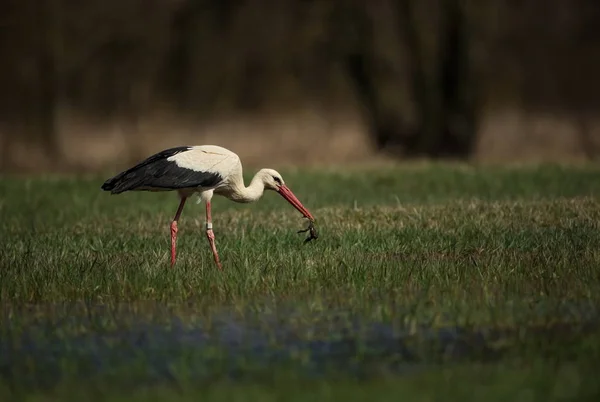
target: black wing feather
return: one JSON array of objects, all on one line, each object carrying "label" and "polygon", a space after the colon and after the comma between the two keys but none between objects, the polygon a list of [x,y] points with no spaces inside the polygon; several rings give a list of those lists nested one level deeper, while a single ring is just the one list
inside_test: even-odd
[{"label": "black wing feather", "polygon": [[109,191],[113,194],[118,194],[125,191],[136,190],[172,190],[185,188],[202,187],[212,187],[224,179],[218,173],[197,171],[180,167],[173,161],[166,160],[173,155],[193,149],[187,145],[164,150],[149,157],[135,166],[107,180],[102,186],[102,190]]}]

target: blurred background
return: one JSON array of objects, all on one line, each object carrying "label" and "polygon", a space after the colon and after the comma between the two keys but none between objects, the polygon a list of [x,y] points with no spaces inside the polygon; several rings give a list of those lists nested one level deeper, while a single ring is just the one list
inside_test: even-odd
[{"label": "blurred background", "polygon": [[191,144],[219,144],[238,152],[244,164],[266,166],[364,162],[372,159],[445,158],[496,162],[588,160],[600,153],[600,24],[600,2],[593,0],[113,0],[1,0],[0,5],[0,166],[3,171],[91,171],[128,165],[166,147]]}]

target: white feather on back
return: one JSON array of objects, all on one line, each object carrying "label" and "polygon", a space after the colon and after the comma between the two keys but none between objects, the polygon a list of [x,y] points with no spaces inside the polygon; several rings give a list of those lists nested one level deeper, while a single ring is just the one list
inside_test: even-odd
[{"label": "white feather on back", "polygon": [[169,161],[173,161],[179,167],[197,171],[216,173],[220,174],[226,181],[229,176],[234,175],[241,174],[241,163],[238,155],[224,148],[213,145],[193,146],[190,150],[182,152],[168,158]]}]

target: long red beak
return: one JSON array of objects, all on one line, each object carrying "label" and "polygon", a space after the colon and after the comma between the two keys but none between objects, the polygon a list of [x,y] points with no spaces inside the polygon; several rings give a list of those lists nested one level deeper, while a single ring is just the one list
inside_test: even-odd
[{"label": "long red beak", "polygon": [[298,211],[302,213],[304,217],[308,218],[309,220],[314,221],[312,214],[307,210],[293,193],[287,186],[283,185],[279,187],[279,194],[295,207]]}]

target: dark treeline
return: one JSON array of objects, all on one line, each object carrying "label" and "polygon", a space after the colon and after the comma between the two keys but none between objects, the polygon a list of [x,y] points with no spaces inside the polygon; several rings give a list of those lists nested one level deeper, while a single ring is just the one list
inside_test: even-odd
[{"label": "dark treeline", "polygon": [[307,101],[342,105],[350,96],[361,103],[376,147],[397,150],[409,155],[467,157],[472,150],[482,109],[509,104],[528,109],[590,114],[599,107],[600,35],[600,3],[596,0],[311,0],[2,0],[0,7],[0,112],[3,125],[44,145],[51,153],[56,147],[56,121],[59,109],[68,108],[99,119],[111,115],[133,120],[161,106],[197,118],[223,110],[256,113],[274,106],[293,108],[297,102]]}]

